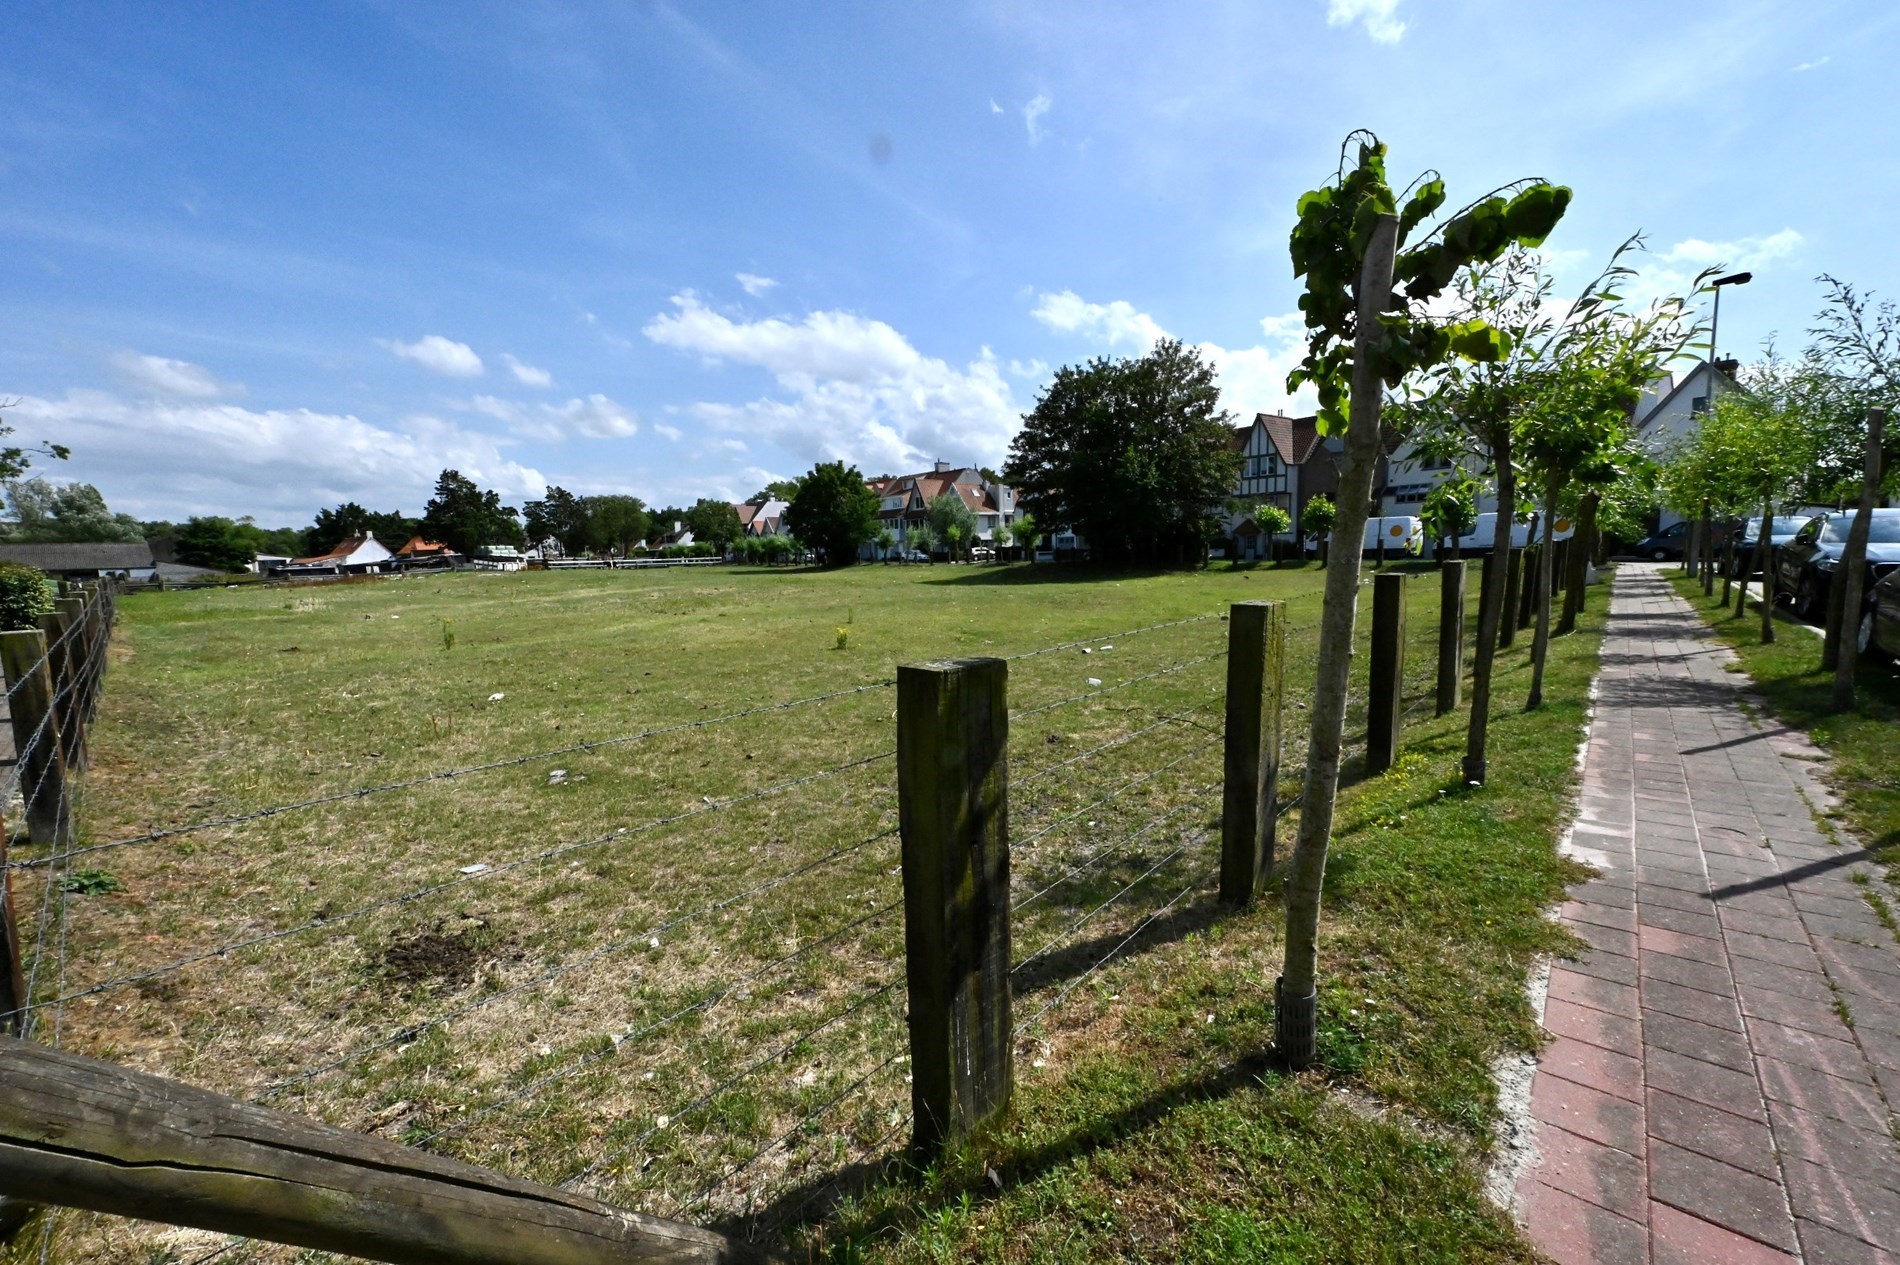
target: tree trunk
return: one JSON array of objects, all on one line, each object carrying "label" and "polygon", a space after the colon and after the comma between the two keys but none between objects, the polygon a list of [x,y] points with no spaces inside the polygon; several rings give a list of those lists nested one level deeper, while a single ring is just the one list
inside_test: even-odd
[{"label": "tree trunk", "polygon": [[1379,446],[1383,382],[1374,348],[1383,331],[1377,317],[1390,303],[1398,218],[1389,214],[1377,217],[1365,254],[1356,294],[1357,328],[1334,539],[1346,541],[1348,548],[1328,565],[1298,834],[1286,882],[1286,946],[1283,972],[1276,989],[1276,1045],[1290,1067],[1305,1068],[1315,1056],[1316,1022],[1317,932],[1338,780],[1342,733],[1353,644],[1361,555],[1349,542],[1362,538]]},{"label": "tree trunk", "polygon": [[1851,526],[1841,562],[1831,588],[1839,590],[1842,610],[1838,633],[1839,641],[1831,701],[1833,710],[1842,711],[1852,708],[1855,695],[1855,674],[1859,657],[1858,634],[1864,585],[1866,545],[1871,531],[1872,513],[1877,504],[1882,472],[1882,435],[1887,412],[1883,407],[1868,410],[1865,468],[1856,516]]},{"label": "tree trunk", "polygon": [[1712,506],[1706,498],[1703,503],[1701,543],[1700,553],[1702,586],[1705,596],[1712,595],[1714,586],[1714,558]]},{"label": "tree trunk", "polygon": [[1732,524],[1726,533],[1722,553],[1722,586],[1721,603],[1725,608],[1731,596],[1734,569],[1736,528]]},{"label": "tree trunk", "polygon": [[1492,454],[1498,474],[1497,509],[1490,561],[1483,579],[1473,667],[1472,690],[1466,752],[1462,768],[1463,780],[1469,785],[1481,785],[1486,781],[1489,698],[1500,627],[1506,617],[1506,581],[1511,549],[1512,521],[1515,515],[1515,482],[1508,426],[1501,423]]},{"label": "tree trunk", "polygon": [[1562,485],[1562,475],[1554,472],[1547,478],[1543,516],[1543,540],[1539,552],[1535,602],[1535,626],[1532,651],[1532,680],[1526,709],[1541,707],[1543,680],[1551,630],[1552,569],[1555,561],[1554,521],[1556,504]]},{"label": "tree trunk", "polygon": [[1772,550],[1773,503],[1772,497],[1764,495],[1763,516],[1764,525],[1758,545],[1757,554],[1762,572],[1761,593],[1761,630],[1760,637],[1762,644],[1771,644],[1775,639],[1773,616],[1775,601],[1775,579]]},{"label": "tree trunk", "polygon": [[1572,538],[1567,560],[1566,593],[1562,616],[1556,632],[1563,635],[1574,631],[1585,604],[1589,564],[1593,553],[1597,511],[1600,494],[1592,489],[1581,500],[1578,523]]}]

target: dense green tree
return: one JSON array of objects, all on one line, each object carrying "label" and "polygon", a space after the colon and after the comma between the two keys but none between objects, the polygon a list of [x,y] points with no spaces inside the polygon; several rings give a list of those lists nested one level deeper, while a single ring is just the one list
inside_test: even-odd
[{"label": "dense green tree", "polygon": [[959,494],[953,491],[945,491],[934,498],[927,508],[928,521],[936,537],[949,545],[953,554],[969,549],[975,541],[978,531],[978,520]]},{"label": "dense green tree", "polygon": [[346,540],[369,533],[392,551],[401,547],[412,536],[422,531],[422,523],[397,511],[379,512],[369,510],[354,502],[347,502],[334,508],[319,510],[312,525],[302,532],[301,553],[306,556],[324,554]]},{"label": "dense green tree", "polygon": [[245,571],[259,554],[273,552],[272,545],[282,543],[281,537],[286,534],[295,539],[295,533],[269,533],[256,527],[249,519],[235,520],[219,516],[197,516],[189,519],[172,533],[173,554],[180,563],[232,572]]},{"label": "dense green tree", "polygon": [[90,484],[76,483],[55,486],[42,477],[10,482],[6,486],[8,500],[15,522],[8,537],[21,542],[131,542],[145,539],[141,523],[130,515],[112,513],[98,489]]},{"label": "dense green tree", "polygon": [[630,552],[634,545],[645,539],[651,524],[651,518],[642,500],[635,496],[620,494],[603,494],[587,498],[587,507],[597,544],[613,547],[623,556]]},{"label": "dense green tree", "polygon": [[855,563],[860,547],[877,533],[879,501],[856,467],[839,462],[819,463],[799,481],[798,493],[790,503],[786,517],[791,534],[822,555],[825,565],[835,567]]},{"label": "dense green tree", "polygon": [[686,524],[693,534],[695,542],[708,544],[722,552],[732,546],[744,531],[736,508],[728,502],[701,497],[686,513]]},{"label": "dense green tree", "polygon": [[1162,340],[1144,357],[1114,360],[1103,358],[1059,369],[1014,440],[1003,476],[1044,530],[1071,529],[1084,537],[1096,561],[1181,562],[1197,559],[1218,528],[1217,515],[1238,472],[1240,457],[1230,449],[1229,415],[1220,409],[1215,373],[1196,350],[1174,340]]},{"label": "dense green tree", "polygon": [[538,545],[551,538],[558,542],[564,554],[571,556],[581,555],[598,543],[587,501],[556,485],[549,485],[541,499],[527,502],[523,508],[525,533],[531,545]]},{"label": "dense green tree", "polygon": [[496,544],[516,545],[522,540],[522,529],[516,510],[503,504],[498,491],[480,489],[474,482],[451,468],[440,473],[433,496],[424,509],[423,528],[429,537],[448,545],[458,553],[471,556],[487,545]]},{"label": "dense green tree", "polygon": [[750,505],[764,505],[769,501],[776,500],[789,503],[796,493],[798,485],[798,480],[774,480],[769,482],[760,490],[747,499],[746,503]]}]

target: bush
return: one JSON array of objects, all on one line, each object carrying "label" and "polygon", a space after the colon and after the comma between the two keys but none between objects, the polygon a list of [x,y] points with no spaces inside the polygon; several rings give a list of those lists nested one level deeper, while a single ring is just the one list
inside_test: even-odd
[{"label": "bush", "polygon": [[38,629],[40,616],[53,610],[54,587],[49,577],[37,569],[18,563],[0,562],[0,628],[9,631]]}]

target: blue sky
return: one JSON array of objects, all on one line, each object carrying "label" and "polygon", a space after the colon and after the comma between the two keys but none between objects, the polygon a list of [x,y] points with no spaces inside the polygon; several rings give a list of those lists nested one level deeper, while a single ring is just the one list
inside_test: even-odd
[{"label": "blue sky", "polygon": [[1577,201],[1549,245],[1561,278],[1578,285],[1627,233],[1647,232],[1646,294],[1678,285],[1706,262],[1754,270],[1756,281],[1724,298],[1721,348],[1748,357],[1770,333],[1797,347],[1817,305],[1821,271],[1900,298],[1895,235],[1900,9],[1876,3],[1519,4],[1496,0],[1272,0],[1227,4],[492,3],[118,4],[13,0],[0,81],[0,394],[20,438],[70,443],[75,456],[50,473],[97,483],[113,506],[148,518],[222,512],[290,526],[343,499],[418,513],[438,470],[454,465],[519,504],[553,482],[581,492],[630,491],[657,503],[749,495],[764,482],[839,456],[874,474],[950,462],[995,464],[1053,366],[1103,353],[1136,354],[1162,332],[1205,346],[1234,413],[1288,407],[1283,375],[1297,357],[1296,291],[1284,245],[1297,195],[1325,179],[1346,131],[1369,125],[1391,145],[1394,175],[1439,168],[1457,202],[1524,174],[1572,184]]}]

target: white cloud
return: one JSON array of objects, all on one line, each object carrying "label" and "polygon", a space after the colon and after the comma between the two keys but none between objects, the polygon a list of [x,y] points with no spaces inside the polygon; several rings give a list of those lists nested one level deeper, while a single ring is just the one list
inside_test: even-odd
[{"label": "white cloud", "polygon": [[1820,68],[1828,64],[1831,60],[1831,55],[1825,55],[1817,59],[1804,62],[1793,67],[1791,71],[1798,73]]},{"label": "white cloud", "polygon": [[736,279],[747,294],[753,297],[761,297],[779,284],[775,279],[745,272],[735,274]]},{"label": "white cloud", "polygon": [[1028,379],[1039,379],[1047,374],[1049,367],[1047,363],[1035,357],[1025,361],[1012,358],[1006,364],[1007,371],[1011,376]]},{"label": "white cloud", "polygon": [[652,428],[655,434],[659,435],[673,442],[680,440],[683,433],[679,428],[670,425],[655,423]]},{"label": "white cloud", "polygon": [[1343,26],[1358,22],[1362,23],[1368,35],[1377,42],[1390,44],[1399,42],[1407,28],[1405,22],[1398,19],[1395,14],[1401,0],[1328,0],[1327,23],[1333,26]]},{"label": "white cloud", "polygon": [[480,358],[467,344],[454,341],[439,335],[430,334],[412,343],[389,340],[379,340],[380,344],[400,357],[414,361],[432,372],[451,377],[479,377],[485,369]]},{"label": "white cloud", "polygon": [[1795,254],[1805,244],[1802,234],[1790,227],[1763,237],[1748,237],[1722,242],[1710,242],[1697,239],[1684,240],[1658,256],[1658,260],[1667,265],[1687,264],[1698,268],[1713,265],[1737,269],[1759,268]]},{"label": "white cloud", "polygon": [[1039,144],[1046,132],[1040,125],[1040,120],[1049,112],[1053,103],[1051,97],[1046,93],[1039,93],[1025,104],[1022,111],[1030,143],[1034,145]]},{"label": "white cloud", "polygon": [[1144,350],[1167,334],[1150,315],[1138,311],[1126,300],[1116,300],[1106,304],[1090,303],[1068,289],[1057,293],[1042,293],[1031,313],[1032,317],[1049,328],[1061,333],[1079,333],[1114,346],[1127,345]]},{"label": "white cloud", "polygon": [[505,423],[517,434],[527,438],[555,442],[575,436],[597,439],[630,437],[638,431],[639,423],[633,414],[603,394],[592,394],[584,399],[573,398],[560,405],[541,403],[529,405],[488,395],[476,395],[470,402],[470,408]]},{"label": "white cloud", "polygon": [[1006,113],[1004,108],[992,97],[988,102],[991,113],[999,115]]},{"label": "white cloud", "polygon": [[161,395],[193,399],[211,399],[243,392],[242,385],[221,381],[206,369],[191,362],[124,350],[111,356],[111,364],[123,380],[132,388]]},{"label": "white cloud", "polygon": [[[1262,411],[1301,414],[1313,411],[1315,403],[1310,387],[1290,396],[1285,387],[1286,377],[1305,355],[1305,321],[1298,313],[1262,318],[1262,343],[1233,349],[1208,341],[1194,346],[1215,369],[1222,394],[1222,406],[1243,419]],[[1056,332],[1080,334],[1112,348],[1126,346],[1143,353],[1169,334],[1153,317],[1124,300],[1094,304],[1068,290],[1041,294],[1030,315]]]},{"label": "white cloud", "polygon": [[675,312],[658,314],[643,330],[653,342],[714,360],[756,366],[773,374],[784,395],[742,403],[700,402],[687,412],[713,428],[776,444],[798,461],[845,459],[870,472],[914,468],[913,463],[937,457],[966,461],[999,460],[1022,412],[994,356],[987,351],[961,369],[921,353],[890,325],[842,311],[815,311],[796,323],[780,319],[737,321],[708,308],[689,292],[673,297]]},{"label": "white cloud", "polygon": [[301,409],[253,410],[230,404],[127,399],[110,392],[75,390],[56,400],[27,396],[8,415],[25,434],[54,434],[74,449],[76,472],[102,488],[113,507],[142,517],[179,519],[201,514],[254,515],[266,525],[300,525],[319,507],[352,500],[380,509],[422,510],[439,470],[453,467],[484,486],[496,488],[511,503],[543,494],[546,480],[535,470],[505,456],[498,438],[428,415],[411,416],[393,424],[375,424],[354,416]]},{"label": "white cloud", "polygon": [[504,352],[501,357],[517,381],[532,387],[547,388],[552,385],[552,377],[550,371],[524,363],[513,355]]}]

